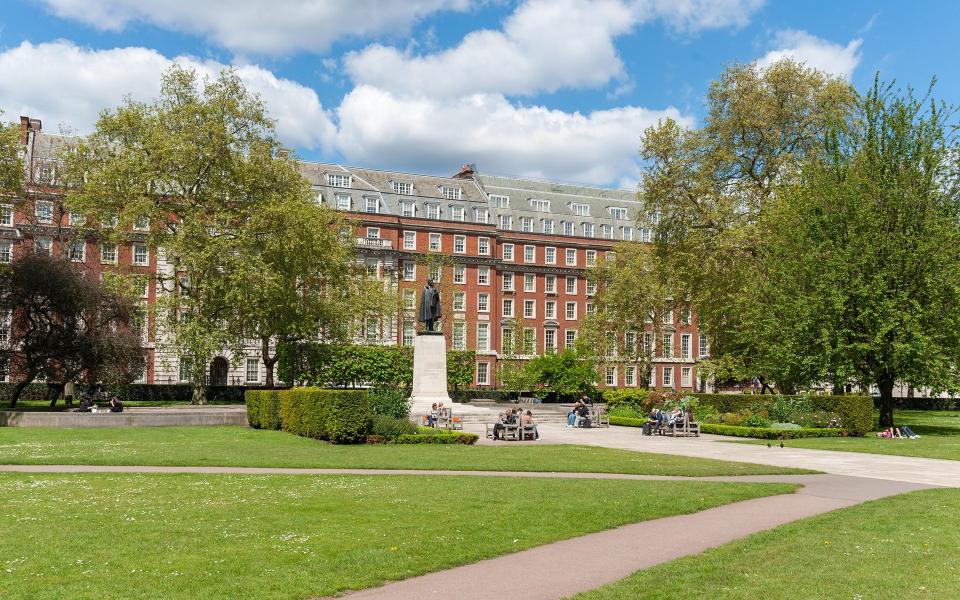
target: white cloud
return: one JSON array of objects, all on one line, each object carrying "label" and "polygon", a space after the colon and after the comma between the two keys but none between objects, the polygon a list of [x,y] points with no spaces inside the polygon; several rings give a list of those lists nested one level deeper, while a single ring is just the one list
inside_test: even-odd
[{"label": "white cloud", "polygon": [[120,30],[132,22],[145,22],[165,29],[205,36],[220,45],[238,52],[281,54],[300,49],[323,52],[337,39],[355,36],[370,36],[386,32],[403,35],[414,22],[428,14],[441,10],[464,10],[470,6],[470,0],[273,0],[268,3],[257,0],[41,0],[57,16],[78,21],[106,30]]},{"label": "white cloud", "polygon": [[566,88],[598,87],[613,79],[624,80],[623,64],[614,45],[615,38],[628,32],[639,24],[660,19],[676,30],[688,32],[704,29],[744,25],[763,0],[530,0],[520,5],[504,22],[501,30],[477,30],[469,33],[459,45],[437,53],[418,55],[392,47],[375,44],[360,51],[347,54],[344,61],[349,74],[357,84],[365,84],[400,93],[411,90],[436,97],[450,97],[481,93],[502,93],[510,95],[531,95]]},{"label": "white cloud", "polygon": [[339,127],[337,147],[349,163],[444,174],[461,163],[476,162],[482,172],[540,177],[599,184],[637,179],[640,136],[645,128],[666,117],[672,117],[689,126],[693,120],[673,108],[657,111],[632,106],[596,111],[586,114],[565,112],[537,106],[517,106],[498,94],[478,94],[455,99],[439,100],[422,96],[403,96],[365,85],[356,88],[347,95],[338,109]]},{"label": "white cloud", "polygon": [[[101,109],[119,105],[126,93],[138,100],[148,100],[159,94],[160,74],[174,62],[189,66],[205,74],[214,75],[226,66],[220,63],[181,56],[172,60],[151,49],[133,47],[99,50],[82,48],[67,40],[35,45],[28,42],[0,53],[0,107],[6,111],[5,118],[27,115],[42,119],[48,126],[63,123],[79,133],[90,132]],[[273,118],[277,120],[277,135],[286,144],[309,148],[323,147],[334,137],[335,127],[324,110],[315,91],[292,81],[278,78],[273,73],[256,66],[237,66],[237,72],[249,89],[260,94]]]},{"label": "white cloud", "polygon": [[805,31],[785,30],[777,34],[774,41],[776,48],[757,60],[759,67],[765,67],[783,58],[790,58],[827,73],[849,79],[861,59],[860,47],[863,39],[854,39],[845,46],[827,41],[812,35]]}]

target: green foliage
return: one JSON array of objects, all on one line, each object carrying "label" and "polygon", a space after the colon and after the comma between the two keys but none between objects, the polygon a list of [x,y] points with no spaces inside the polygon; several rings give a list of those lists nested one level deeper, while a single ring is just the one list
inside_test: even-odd
[{"label": "green foliage", "polygon": [[285,396],[288,392],[284,391],[269,390],[260,392],[259,403],[259,427],[263,429],[276,430],[281,428],[281,398]]},{"label": "green foliage", "polygon": [[251,427],[265,429],[279,429],[301,436],[329,440],[335,443],[355,443],[363,441],[370,423],[370,415],[365,392],[360,390],[328,390],[313,388],[296,388],[289,390],[248,390],[246,396],[248,417]]},{"label": "green foliage", "polygon": [[409,414],[409,398],[410,394],[408,390],[404,388],[379,387],[368,390],[368,401],[370,408],[372,414],[388,416],[398,419],[406,419]]},{"label": "green foliage", "polygon": [[388,440],[402,434],[413,434],[417,433],[417,426],[413,422],[406,418],[399,418],[388,415],[375,413],[371,415],[370,434],[380,436]]},{"label": "green foliage", "polygon": [[447,383],[450,390],[456,392],[467,388],[473,383],[474,373],[476,366],[476,355],[474,351],[462,350],[448,350],[446,358],[447,368]]},{"label": "green foliage", "polygon": [[449,444],[472,445],[478,441],[479,437],[477,434],[460,432],[437,432],[426,434],[422,433],[412,434],[401,434],[392,439],[392,443],[399,444]]},{"label": "green foliage", "polygon": [[700,425],[701,433],[720,435],[766,439],[795,439],[813,437],[839,437],[843,435],[843,431],[836,428],[820,428],[785,429],[762,427],[737,426],[705,423]]},{"label": "green foliage", "polygon": [[300,342],[280,344],[278,349],[280,377],[284,380],[318,386],[355,387],[366,384],[376,388],[409,388],[412,383],[412,348],[392,346],[341,345]]},{"label": "green foliage", "polygon": [[615,410],[622,409],[629,409],[641,413],[649,412],[653,407],[651,403],[649,389],[639,388],[621,388],[617,389],[609,388],[605,388],[602,392],[602,398],[608,410],[612,415]]},{"label": "green foliage", "polygon": [[723,416],[724,423],[731,424],[738,414],[748,416],[752,414],[769,415],[776,420],[781,420],[773,416],[774,408],[781,413],[789,408],[793,422],[803,420],[807,416],[825,413],[833,414],[839,422],[839,427],[849,435],[862,436],[873,428],[873,399],[868,396],[847,395],[843,396],[785,396],[729,394],[707,394],[701,393],[693,395],[706,407],[717,413],[728,413]]},{"label": "green foliage", "polygon": [[595,361],[578,354],[576,351],[567,349],[561,352],[537,356],[520,367],[517,379],[530,387],[519,388],[538,392],[555,394],[560,397],[567,397],[583,394],[593,395],[596,389],[597,369]]},{"label": "green foliage", "polygon": [[245,393],[245,403],[249,426],[256,429],[261,429],[260,418],[260,407],[262,390],[247,390]]},{"label": "green foliage", "polygon": [[750,415],[745,418],[743,424],[745,427],[758,428],[769,428],[771,421],[768,419],[760,415],[754,414],[755,415]]},{"label": "green foliage", "polygon": [[647,418],[614,415],[610,414],[610,424],[613,425],[633,427],[641,427],[648,422]]}]

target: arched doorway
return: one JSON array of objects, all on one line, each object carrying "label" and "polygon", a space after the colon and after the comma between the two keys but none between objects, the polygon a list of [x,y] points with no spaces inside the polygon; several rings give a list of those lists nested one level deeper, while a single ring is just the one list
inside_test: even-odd
[{"label": "arched doorway", "polygon": [[211,363],[210,368],[209,385],[214,386],[223,386],[227,385],[227,379],[229,367],[228,361],[222,357],[215,357]]}]

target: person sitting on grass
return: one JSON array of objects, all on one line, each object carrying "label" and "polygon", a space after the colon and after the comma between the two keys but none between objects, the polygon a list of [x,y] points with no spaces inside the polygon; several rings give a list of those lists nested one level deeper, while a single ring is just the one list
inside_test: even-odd
[{"label": "person sitting on grass", "polygon": [[84,395],[81,400],[79,407],[76,410],[76,412],[91,412],[95,405],[91,396],[89,395]]},{"label": "person sitting on grass", "polygon": [[117,396],[113,396],[110,400],[110,412],[119,413],[123,411],[123,404]]},{"label": "person sitting on grass", "polygon": [[580,400],[575,401],[571,409],[567,414],[567,427],[573,427],[575,424],[578,410],[580,406]]},{"label": "person sitting on grass", "polygon": [[920,436],[914,433],[912,429],[908,426],[901,426],[900,428],[901,434],[912,439],[918,439]]}]

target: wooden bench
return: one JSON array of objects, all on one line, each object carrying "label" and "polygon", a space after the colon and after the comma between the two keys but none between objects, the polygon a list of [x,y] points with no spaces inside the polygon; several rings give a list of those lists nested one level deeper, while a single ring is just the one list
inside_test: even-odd
[{"label": "wooden bench", "polygon": [[590,410],[590,418],[593,427],[610,427],[609,416],[605,409],[599,407]]},{"label": "wooden bench", "polygon": [[681,423],[667,426],[662,432],[673,437],[699,437],[700,433],[699,423],[685,420]]}]

